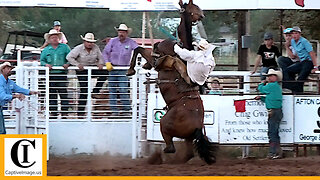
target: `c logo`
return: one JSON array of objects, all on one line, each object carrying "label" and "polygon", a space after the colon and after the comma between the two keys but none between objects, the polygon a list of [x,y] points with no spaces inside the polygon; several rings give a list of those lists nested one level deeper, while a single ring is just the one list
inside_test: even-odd
[{"label": "c logo", "polygon": [[166,114],[164,113],[166,112],[162,111],[159,110],[155,112],[154,117],[155,115],[155,120],[158,121],[162,120],[160,119]]},{"label": "c logo", "polygon": [[[21,163],[19,162],[18,153],[18,149],[21,142],[29,142],[35,150],[35,140],[31,141],[26,139],[23,139],[18,141],[12,146],[11,153],[11,158],[14,164],[17,166],[21,168],[28,168],[32,166],[37,162],[35,161],[30,164],[30,162],[28,160],[28,148],[30,145],[23,144],[22,146],[23,148],[23,161]],[[23,165],[27,163],[28,165]],[[21,164],[22,163],[24,164]]]}]

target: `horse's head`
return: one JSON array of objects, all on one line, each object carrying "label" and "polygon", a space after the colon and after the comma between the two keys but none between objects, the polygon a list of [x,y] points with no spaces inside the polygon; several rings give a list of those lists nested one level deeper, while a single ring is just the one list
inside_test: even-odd
[{"label": "horse's head", "polygon": [[197,5],[193,4],[193,0],[189,0],[189,1],[188,5],[186,2],[185,4],[180,0],[179,3],[180,7],[181,7],[180,11],[181,13],[185,13],[187,15],[186,19],[187,18],[193,23],[194,23],[201,20],[205,17],[203,12]]}]

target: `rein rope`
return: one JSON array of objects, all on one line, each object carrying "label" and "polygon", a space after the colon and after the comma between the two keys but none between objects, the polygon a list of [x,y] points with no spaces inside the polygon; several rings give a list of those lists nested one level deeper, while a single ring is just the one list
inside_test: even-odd
[{"label": "rein rope", "polygon": [[[164,28],[165,27],[161,25],[159,20],[160,18],[160,14],[159,14],[158,18],[157,22],[158,21],[159,30],[168,37],[168,38],[178,42],[179,43],[181,42],[179,37],[178,34],[178,28],[176,28],[175,33],[176,37],[172,35],[169,31]],[[179,8],[179,13],[181,14],[185,12],[185,8],[181,8],[180,10]]]}]

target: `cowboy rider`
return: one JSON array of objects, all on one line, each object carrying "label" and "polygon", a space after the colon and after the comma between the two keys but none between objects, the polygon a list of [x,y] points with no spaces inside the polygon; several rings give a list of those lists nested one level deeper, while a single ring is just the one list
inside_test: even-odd
[{"label": "cowboy rider", "polygon": [[209,75],[213,70],[216,64],[213,56],[212,53],[216,46],[209,44],[205,39],[201,39],[198,43],[192,43],[198,47],[199,51],[189,50],[182,48],[177,44],[174,45],[174,51],[179,55],[182,60],[187,61],[187,73],[193,83],[196,83],[200,85],[203,85]]}]

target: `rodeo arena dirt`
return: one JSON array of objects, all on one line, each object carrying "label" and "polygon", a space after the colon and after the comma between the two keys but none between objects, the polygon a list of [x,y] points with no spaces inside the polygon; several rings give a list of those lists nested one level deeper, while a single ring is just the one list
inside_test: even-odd
[{"label": "rodeo arena dirt", "polygon": [[[187,66],[176,55],[177,44],[189,50],[195,48],[205,51],[218,44],[201,42],[192,43],[192,26],[205,18],[202,9],[205,4],[191,1],[168,0],[168,6],[151,9],[141,9],[149,6],[129,7],[133,10],[174,10],[179,9],[181,21],[176,31],[177,39],[157,39],[133,38],[140,45],[132,51],[130,66],[113,66],[107,63],[106,67],[86,66],[82,67],[86,73],[78,73],[79,67],[71,66],[66,70],[61,66],[53,66],[52,69],[40,64],[38,60],[30,61],[21,58],[24,50],[18,48],[16,64],[9,79],[14,80],[19,86],[39,92],[22,100],[14,99],[3,108],[5,123],[7,134],[46,134],[48,155],[47,160],[47,176],[54,176],[319,176],[320,152],[320,72],[318,68],[310,74],[307,80],[293,82],[303,84],[303,93],[298,93],[285,89],[280,89],[283,117],[279,120],[276,134],[281,138],[278,142],[271,142],[270,119],[274,115],[259,91],[268,84],[282,82],[282,72],[277,70],[265,72],[269,82],[261,84],[260,74],[246,70],[239,71],[214,70],[209,73],[203,86],[199,86],[188,75]],[[252,1],[259,5],[245,9],[299,9],[303,8],[314,9],[315,6],[306,3],[302,0],[288,0],[288,6],[274,7],[276,0],[270,0],[270,4],[258,0]],[[113,10],[129,10],[125,5],[116,3],[107,8]],[[220,9],[238,9],[243,5],[237,1],[229,0],[237,7],[226,5]],[[314,41],[316,60],[319,66],[319,41]],[[244,36],[240,49],[247,53],[247,42]],[[120,24],[116,31],[129,31],[128,26]],[[218,0],[205,0],[210,5]],[[206,10],[216,10],[216,7],[208,6]],[[112,74],[112,72],[126,72],[126,74]],[[81,38],[85,41],[89,39],[89,35]],[[143,32],[147,23],[144,18]],[[55,74],[51,71],[67,73]],[[272,78],[279,78],[272,83]],[[215,68],[219,68],[220,64],[216,64]],[[97,71],[106,73],[96,74]],[[91,43],[96,42],[93,37]],[[319,2],[316,8],[320,8]]]}]

